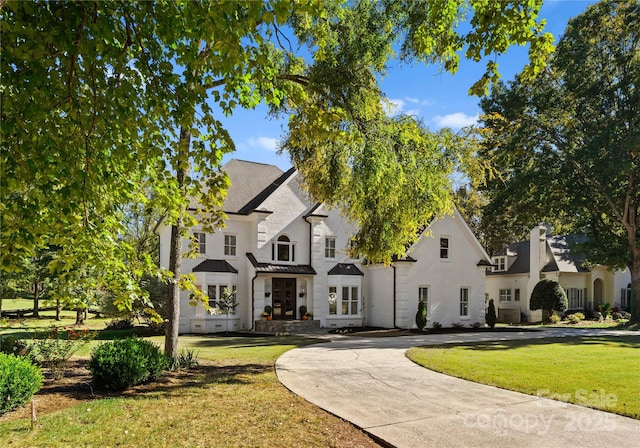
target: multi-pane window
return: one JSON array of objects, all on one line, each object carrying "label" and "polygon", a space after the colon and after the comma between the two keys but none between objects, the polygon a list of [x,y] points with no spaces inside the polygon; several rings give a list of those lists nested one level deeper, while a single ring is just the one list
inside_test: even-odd
[{"label": "multi-pane window", "polygon": [[194,232],[194,237],[197,242],[198,246],[198,253],[201,254],[205,254],[206,252],[206,234],[201,232]]},{"label": "multi-pane window", "polygon": [[329,314],[332,315],[336,315],[337,313],[337,287],[333,286],[329,286]]},{"label": "multi-pane window", "polygon": [[422,286],[418,288],[418,298],[419,302],[424,302],[424,303],[428,314],[428,308],[429,288],[424,286]]},{"label": "multi-pane window", "polygon": [[232,235],[226,234],[224,236],[224,255],[227,256],[236,256],[236,245],[237,239],[236,235]]},{"label": "multi-pane window", "polygon": [[568,304],[568,309],[581,309],[585,308],[586,288],[564,288],[567,294]]},{"label": "multi-pane window", "polygon": [[460,316],[468,316],[469,314],[469,292],[468,288],[461,288],[460,291]]},{"label": "multi-pane window", "polygon": [[499,292],[499,301],[502,302],[510,302],[511,300],[511,289],[500,289]]},{"label": "multi-pane window", "polygon": [[336,237],[325,237],[325,258],[335,258]]},{"label": "multi-pane window", "polygon": [[[224,284],[210,284],[207,288],[207,294],[209,299],[208,303],[211,308],[219,311],[226,312],[226,306],[223,301],[223,295],[226,289],[228,292],[228,285]],[[231,285],[231,292],[235,293],[237,289],[237,285]],[[235,314],[235,309],[233,308],[229,310],[229,314]]]},{"label": "multi-pane window", "polygon": [[621,288],[621,307],[626,310],[630,309],[631,305],[631,289],[629,284],[629,287],[625,288]]},{"label": "multi-pane window", "polygon": [[295,246],[288,237],[283,235],[278,238],[276,242],[272,244],[272,259],[276,261],[295,261]]},{"label": "multi-pane window", "polygon": [[358,287],[354,286],[353,287],[343,286],[342,288],[341,315],[358,315]]},{"label": "multi-pane window", "polygon": [[505,271],[506,269],[506,257],[495,257],[494,260],[494,271],[496,272],[501,271]]},{"label": "multi-pane window", "polygon": [[443,259],[449,259],[450,241],[451,240],[447,237],[441,237],[440,240],[440,258]]},{"label": "multi-pane window", "polygon": [[520,289],[518,288],[517,287],[514,291],[514,301],[520,301]]}]

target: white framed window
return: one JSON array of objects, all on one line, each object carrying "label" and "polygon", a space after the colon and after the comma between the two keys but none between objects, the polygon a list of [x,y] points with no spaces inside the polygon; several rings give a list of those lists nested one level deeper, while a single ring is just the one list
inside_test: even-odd
[{"label": "white framed window", "polygon": [[418,289],[418,299],[419,303],[424,302],[426,310],[427,310],[427,315],[428,317],[429,307],[429,302],[428,304],[429,296],[429,287],[427,286],[419,286]]},{"label": "white framed window", "polygon": [[514,289],[514,301],[520,301],[520,290],[521,289],[518,288]]},{"label": "white framed window", "polygon": [[586,288],[564,288],[567,294],[568,304],[568,309],[585,309],[586,294],[587,292]]},{"label": "white framed window", "polygon": [[466,288],[460,288],[460,316],[462,317],[469,316],[469,289],[465,287]]},{"label": "white framed window", "polygon": [[336,238],[337,237],[332,236],[328,236],[326,237],[325,238],[325,258],[335,258]]},{"label": "white framed window", "polygon": [[494,257],[493,261],[495,266],[493,268],[494,272],[501,272],[506,271],[506,257],[500,256],[502,257]]},{"label": "white framed window", "polygon": [[283,235],[278,238],[276,242],[272,243],[272,259],[275,261],[282,261],[295,262],[295,244],[291,242],[288,236]]},{"label": "white framed window", "polygon": [[499,292],[499,301],[502,302],[511,302],[512,297],[511,294],[511,289],[500,289]]},{"label": "white framed window", "polygon": [[[223,305],[221,301],[223,293],[229,286],[226,284],[210,284],[207,288],[207,294],[209,298],[208,305],[213,309],[220,311],[226,312]],[[231,285],[231,291],[235,293],[238,290],[236,285]],[[229,313],[234,315],[236,313],[235,309],[231,309]]]},{"label": "white framed window", "polygon": [[206,254],[206,234],[202,232],[194,232],[194,237],[197,242],[198,246],[198,253],[203,255]]},{"label": "white framed window", "polygon": [[236,256],[236,251],[237,239],[236,235],[229,234],[225,234],[224,237],[224,255],[227,256]]},{"label": "white framed window", "polygon": [[440,259],[444,260],[448,260],[450,257],[450,238],[448,237],[440,237]]},{"label": "white framed window", "polygon": [[356,286],[342,286],[341,309],[341,315],[358,315],[358,292],[359,288]]},{"label": "white framed window", "polygon": [[332,315],[336,315],[337,313],[337,304],[338,300],[337,293],[337,287],[335,286],[330,286],[329,289],[329,295],[328,299],[329,303],[329,314]]}]

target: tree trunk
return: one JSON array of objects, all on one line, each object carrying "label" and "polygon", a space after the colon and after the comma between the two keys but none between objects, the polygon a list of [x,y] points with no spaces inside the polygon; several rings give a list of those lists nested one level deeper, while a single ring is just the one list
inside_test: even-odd
[{"label": "tree trunk", "polygon": [[33,317],[37,318],[38,316],[39,318],[39,284],[36,280],[36,282],[34,282],[34,292],[33,313]]},{"label": "tree trunk", "polygon": [[60,299],[56,299],[56,310],[55,319],[56,321],[60,321],[61,320],[60,315]]},{"label": "tree trunk", "polygon": [[176,177],[178,184],[178,188],[182,195],[183,203],[176,224],[172,225],[171,233],[169,269],[173,274],[173,278],[168,289],[167,314],[168,318],[165,330],[165,356],[175,358],[178,353],[178,335],[180,311],[180,289],[178,282],[181,275],[182,245],[182,239],[183,215],[186,211],[186,207],[184,204],[186,193],[184,178],[188,170],[189,163],[188,159],[190,140],[191,137],[190,132],[183,127],[180,132],[180,139],[178,143],[178,165],[176,171]]},{"label": "tree trunk", "polygon": [[76,313],[76,320],[75,324],[78,325],[82,325],[84,322],[84,309],[82,308],[77,308]]},{"label": "tree trunk", "polygon": [[177,355],[180,302],[180,288],[178,284],[178,279],[181,274],[182,240],[180,233],[181,218],[180,217],[178,225],[173,225],[171,229],[170,258],[169,269],[173,274],[173,278],[169,285],[168,290],[167,313],[168,318],[165,330],[165,355],[174,359]]}]

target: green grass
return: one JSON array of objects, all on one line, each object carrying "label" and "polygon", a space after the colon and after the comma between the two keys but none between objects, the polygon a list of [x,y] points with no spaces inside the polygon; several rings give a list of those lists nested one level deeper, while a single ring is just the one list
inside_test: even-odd
[{"label": "green grass", "polygon": [[[199,369],[185,373],[186,377],[177,382],[161,382],[139,391],[129,391],[117,396],[93,400],[61,411],[39,417],[35,429],[31,431],[29,419],[12,420],[0,423],[0,439],[3,447],[31,447],[36,446],[59,447],[77,446],[90,447],[118,446],[127,447],[332,447],[371,447],[378,446],[356,428],[308,403],[290,392],[279,383],[274,370],[275,359],[290,349],[319,341],[298,337],[270,337],[206,336],[180,336],[180,348],[196,351],[203,365]],[[159,344],[164,340],[160,335],[148,338]]]},{"label": "green grass", "polygon": [[600,409],[640,419],[640,363],[640,334],[615,337],[552,338],[535,340],[520,340],[472,343],[456,346],[415,347],[409,350],[406,355],[413,361],[432,370],[473,381],[533,395],[539,395]]},{"label": "green grass", "polygon": [[33,309],[33,300],[17,298],[16,299],[12,299],[2,298],[2,310],[6,310],[6,311],[10,310],[25,309]]}]

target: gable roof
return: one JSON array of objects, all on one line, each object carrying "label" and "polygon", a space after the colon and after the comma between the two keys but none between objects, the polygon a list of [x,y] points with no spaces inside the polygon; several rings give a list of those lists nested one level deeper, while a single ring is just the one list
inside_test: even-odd
[{"label": "gable roof", "polygon": [[272,184],[284,175],[281,169],[274,165],[232,159],[221,168],[226,172],[231,183],[223,206],[224,212],[247,214],[247,210],[252,211],[261,201],[256,204],[258,196],[268,196],[265,190],[276,189]]},{"label": "gable roof", "polygon": [[[454,209],[452,215],[449,215],[459,226],[469,241],[475,249],[476,253],[480,257],[477,263],[477,266],[493,265],[491,259],[470,228],[456,207]],[[424,237],[430,230],[433,224],[439,221],[439,219],[435,218],[426,226],[422,230],[418,238],[411,246],[407,252],[408,255],[417,245],[421,243]],[[405,260],[397,260],[400,261],[415,261],[407,255]]]},{"label": "gable roof", "polygon": [[[586,241],[585,237],[574,235],[567,236],[546,236],[546,263],[542,267],[541,272],[588,272],[589,270],[582,265],[584,256],[571,249],[574,244]],[[488,272],[491,275],[518,274],[525,274],[530,272],[530,241],[526,240],[515,243],[513,243],[497,252],[495,256],[515,256],[516,258],[506,271]]]}]

